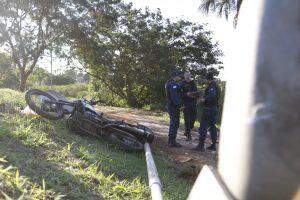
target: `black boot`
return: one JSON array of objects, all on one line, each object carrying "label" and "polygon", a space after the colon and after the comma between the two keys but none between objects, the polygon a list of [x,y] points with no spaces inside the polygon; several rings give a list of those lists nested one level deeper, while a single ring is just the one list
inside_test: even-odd
[{"label": "black boot", "polygon": [[168,144],[169,147],[172,148],[179,148],[183,146],[175,140],[177,139],[169,139]]},{"label": "black boot", "polygon": [[202,140],[200,140],[198,145],[194,148],[192,149],[197,151],[204,152],[205,150],[204,145],[204,141]]},{"label": "black boot", "polygon": [[217,151],[216,150],[216,144],[214,143],[208,147],[207,150],[209,150],[213,152]]}]

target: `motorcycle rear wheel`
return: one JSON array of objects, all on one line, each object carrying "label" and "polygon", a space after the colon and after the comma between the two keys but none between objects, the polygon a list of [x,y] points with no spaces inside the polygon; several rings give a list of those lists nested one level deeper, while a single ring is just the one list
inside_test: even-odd
[{"label": "motorcycle rear wheel", "polygon": [[110,128],[110,141],[120,146],[124,149],[130,151],[140,151],[144,149],[144,146],[142,142],[137,139],[139,138],[137,138],[131,134],[123,130],[122,130],[115,127],[114,128]]}]

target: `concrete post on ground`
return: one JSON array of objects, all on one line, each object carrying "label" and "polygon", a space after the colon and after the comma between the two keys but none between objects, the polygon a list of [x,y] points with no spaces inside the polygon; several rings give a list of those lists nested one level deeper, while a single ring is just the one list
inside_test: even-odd
[{"label": "concrete post on ground", "polygon": [[146,142],[144,146],[146,159],[147,165],[148,176],[149,182],[149,186],[151,190],[151,195],[153,200],[161,200],[163,199],[162,192],[162,187],[158,174],[153,158],[150,147],[151,146],[147,143]]},{"label": "concrete post on ground", "polygon": [[[279,1],[271,0],[243,0],[235,37],[237,42],[231,56],[231,62],[225,70],[229,76],[227,81],[225,103],[221,132],[219,154],[218,173],[222,181],[235,199],[300,199],[300,73],[300,0],[283,0]],[[211,199],[207,196],[199,196],[204,198]]]}]

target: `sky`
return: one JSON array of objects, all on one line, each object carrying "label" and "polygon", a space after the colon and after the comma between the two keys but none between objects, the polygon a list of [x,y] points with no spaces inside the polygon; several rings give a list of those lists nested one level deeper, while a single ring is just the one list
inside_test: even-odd
[{"label": "sky", "polygon": [[[212,36],[214,41],[219,43],[220,47],[224,54],[222,60],[226,69],[228,61],[228,55],[232,48],[234,43],[234,39],[233,35],[234,31],[232,20],[227,21],[224,17],[220,17],[213,13],[207,15],[203,13],[199,9],[200,3],[201,5],[201,0],[122,0],[127,3],[132,2],[134,7],[143,9],[148,6],[150,10],[156,10],[158,7],[161,11],[163,16],[172,20],[178,20],[183,19],[204,24],[207,24],[206,28],[214,33]],[[67,63],[61,60],[54,58],[53,61],[53,71],[57,71],[55,72],[58,73],[62,66],[66,65]],[[50,57],[46,57],[39,62],[39,66],[42,66],[50,71]],[[220,79],[226,80],[226,75],[223,70],[220,74]]]}]

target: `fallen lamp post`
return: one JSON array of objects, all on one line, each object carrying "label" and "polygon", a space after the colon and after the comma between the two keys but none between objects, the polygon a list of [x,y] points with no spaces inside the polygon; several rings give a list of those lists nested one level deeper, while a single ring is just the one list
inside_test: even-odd
[{"label": "fallen lamp post", "polygon": [[151,149],[149,143],[145,143],[144,148],[145,152],[145,156],[147,165],[148,176],[149,186],[151,191],[151,195],[153,200],[161,200],[163,199],[162,194],[162,185],[159,178],[156,166],[155,165],[151,151]]}]

